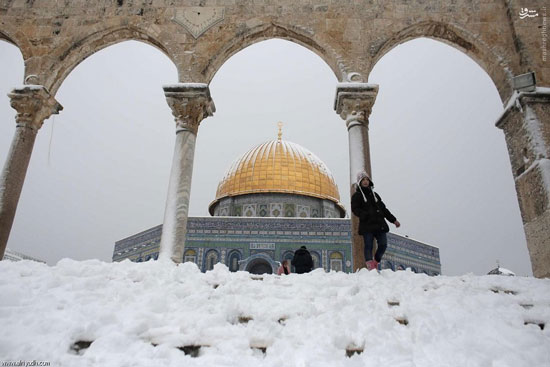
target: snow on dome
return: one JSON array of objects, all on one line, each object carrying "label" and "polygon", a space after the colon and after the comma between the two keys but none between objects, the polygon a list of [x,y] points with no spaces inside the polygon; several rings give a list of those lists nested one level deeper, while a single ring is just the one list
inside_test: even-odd
[{"label": "snow on dome", "polygon": [[215,199],[209,206],[211,213],[216,203],[224,197],[258,193],[290,193],[331,200],[345,212],[344,206],[339,202],[340,198],[338,188],[332,175],[327,167],[314,153],[295,143],[279,139],[265,142],[254,147],[233,162],[218,186]]},{"label": "snow on dome", "polygon": [[0,261],[0,354],[2,361],[43,361],[52,366],[118,367],[123,366],[232,366],[247,367],[270,366],[302,366],[306,367],[363,366],[452,367],[475,366],[529,367],[550,365],[550,280],[521,277],[466,276],[454,277],[431,277],[406,271],[359,272],[351,274],[318,269],[308,274],[254,276],[246,272],[231,272],[220,263],[211,271],[202,274],[193,263],[175,264],[169,261],[104,263],[96,260],[76,261],[65,259],[52,267],[32,261]]},{"label": "snow on dome", "polygon": [[487,274],[490,275],[500,275],[511,276],[515,276],[515,273],[510,270],[498,266],[498,267],[492,270]]}]

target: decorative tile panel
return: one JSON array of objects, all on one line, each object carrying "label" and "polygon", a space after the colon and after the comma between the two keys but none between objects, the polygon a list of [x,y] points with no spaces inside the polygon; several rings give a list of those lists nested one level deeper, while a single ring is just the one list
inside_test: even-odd
[{"label": "decorative tile panel", "polygon": [[243,206],[243,216],[248,217],[255,217],[256,215],[256,204],[246,204],[244,205]]},{"label": "decorative tile panel", "polygon": [[300,205],[296,205],[296,216],[301,218],[305,218],[310,217],[310,207],[308,206]]},{"label": "decorative tile panel", "polygon": [[295,205],[293,204],[284,203],[284,216],[287,217],[295,217]]},{"label": "decorative tile panel", "polygon": [[270,206],[270,216],[273,217],[282,217],[284,212],[283,209],[283,204],[281,203],[271,203]]}]

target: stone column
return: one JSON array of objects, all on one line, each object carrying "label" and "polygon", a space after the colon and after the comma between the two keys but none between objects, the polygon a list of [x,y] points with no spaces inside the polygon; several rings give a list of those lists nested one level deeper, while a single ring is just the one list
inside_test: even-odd
[{"label": "stone column", "polygon": [[[349,143],[350,175],[350,192],[352,196],[355,191],[356,174],[360,171],[365,170],[372,178],[370,159],[370,153],[368,133],[368,117],[369,117],[378,92],[378,85],[365,83],[339,83],[337,86],[335,102],[334,108],[341,118],[345,120],[348,131]],[[350,213],[352,228],[352,238],[353,272],[365,266],[363,237],[357,234],[359,221],[356,216]]]},{"label": "stone column", "polygon": [[13,89],[9,94],[11,107],[17,111],[16,120],[16,130],[12,142],[0,179],[0,259],[3,258],[16,211],[33,148],[36,135],[45,120],[53,114],[58,114],[63,107],[51,96],[45,87],[38,85],[27,85]]},{"label": "stone column", "polygon": [[550,88],[537,88],[532,92],[515,92],[506,107],[503,113],[496,123],[504,132],[510,158],[523,223],[534,276],[539,278],[550,277]]},{"label": "stone column", "polygon": [[200,83],[182,83],[173,85],[164,86],[165,95],[176,121],[176,141],[171,171],[160,246],[160,258],[165,260],[169,258],[176,263],[181,263],[183,259],[185,239],[187,230],[187,219],[192,177],[193,163],[196,137],[200,123],[205,118],[213,115],[215,107],[210,95],[208,85]]}]

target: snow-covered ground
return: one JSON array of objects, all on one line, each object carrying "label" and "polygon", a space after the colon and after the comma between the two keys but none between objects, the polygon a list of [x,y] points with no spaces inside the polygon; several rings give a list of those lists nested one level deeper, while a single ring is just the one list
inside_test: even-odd
[{"label": "snow-covered ground", "polygon": [[53,267],[30,261],[0,262],[0,362],[48,362],[53,366],[372,366],[550,367],[550,280],[519,277],[490,276],[430,277],[405,271],[359,272],[354,274],[326,273],[319,269],[304,275],[277,276],[273,275],[253,276],[245,272],[230,273],[224,265],[218,264],[213,271],[202,274],[191,262],[176,266],[169,262],[132,263],[128,261],[113,264],[96,261],[76,261],[64,259]]}]

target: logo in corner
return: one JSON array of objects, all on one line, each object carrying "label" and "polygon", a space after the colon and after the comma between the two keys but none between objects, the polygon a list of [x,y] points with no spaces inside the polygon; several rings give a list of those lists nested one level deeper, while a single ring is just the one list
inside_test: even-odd
[{"label": "logo in corner", "polygon": [[531,10],[527,8],[521,8],[519,15],[520,19],[531,18],[538,17],[538,12],[535,10]]}]

